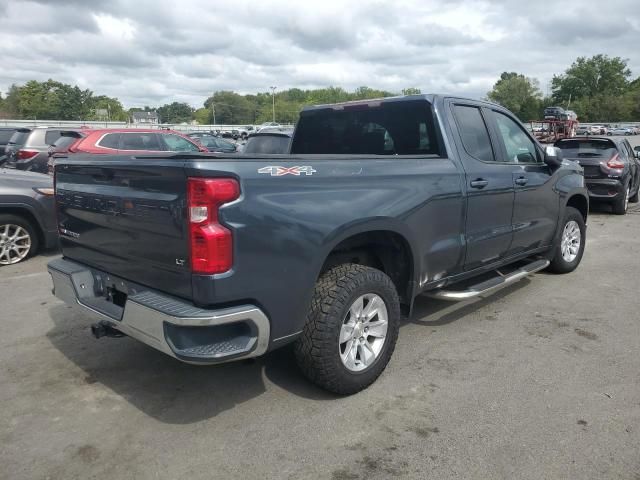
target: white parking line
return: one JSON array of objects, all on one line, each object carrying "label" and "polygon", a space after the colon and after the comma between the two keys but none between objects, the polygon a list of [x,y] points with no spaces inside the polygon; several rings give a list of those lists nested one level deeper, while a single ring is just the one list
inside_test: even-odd
[{"label": "white parking line", "polygon": [[36,272],[38,273],[33,273],[27,274],[17,275],[9,277],[1,277],[0,275],[0,281],[20,279],[37,277],[41,276],[48,275],[48,272]]}]

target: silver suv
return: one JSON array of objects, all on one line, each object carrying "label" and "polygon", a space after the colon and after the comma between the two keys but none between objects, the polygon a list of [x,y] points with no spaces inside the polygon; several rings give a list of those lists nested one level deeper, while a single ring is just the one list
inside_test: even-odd
[{"label": "silver suv", "polygon": [[50,146],[54,144],[58,138],[62,137],[62,132],[68,132],[70,128],[54,127],[29,127],[27,128],[18,128],[11,137],[5,149],[6,163],[4,166],[21,170],[33,171],[43,173],[47,173],[48,150]]}]

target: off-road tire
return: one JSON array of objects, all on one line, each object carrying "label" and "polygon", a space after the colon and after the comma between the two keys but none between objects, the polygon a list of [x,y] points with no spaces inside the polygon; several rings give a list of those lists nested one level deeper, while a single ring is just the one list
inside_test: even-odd
[{"label": "off-road tire", "polygon": [[[553,249],[553,257],[547,270],[556,273],[562,274],[571,272],[575,270],[579,264],[584,253],[586,238],[586,226],[582,214],[576,209],[572,207],[566,207],[564,219],[561,224],[559,234]],[[579,251],[575,259],[568,263],[563,257],[561,249],[561,244],[563,232],[565,227],[570,221],[574,221],[578,224],[581,235]]]},{"label": "off-road tire", "polygon": [[[377,269],[355,264],[341,264],[324,273],[317,281],[303,332],[296,342],[294,349],[298,365],[305,376],[311,381],[326,390],[343,395],[354,394],[366,388],[376,380],[386,367],[393,353],[397,339],[400,321],[400,304],[395,286],[387,275]],[[348,370],[340,358],[339,343],[340,330],[351,305],[358,297],[368,293],[373,293],[381,297],[387,309],[388,319],[388,327],[385,343],[376,360],[363,371],[355,372]]]}]

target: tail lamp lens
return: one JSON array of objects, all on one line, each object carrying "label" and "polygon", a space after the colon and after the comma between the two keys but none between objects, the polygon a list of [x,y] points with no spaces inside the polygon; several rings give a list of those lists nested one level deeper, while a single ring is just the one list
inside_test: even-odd
[{"label": "tail lamp lens", "polygon": [[622,169],[624,168],[624,164],[619,158],[619,154],[615,154],[607,163],[607,167],[611,168],[612,169]]},{"label": "tail lamp lens", "polygon": [[191,266],[193,273],[204,274],[218,274],[230,270],[233,264],[233,239],[232,232],[218,221],[218,211],[219,207],[238,198],[240,194],[239,184],[235,179],[219,178],[188,178],[188,201],[190,244],[191,248]]},{"label": "tail lamp lens", "polygon": [[29,150],[21,149],[16,152],[16,155],[17,159],[22,160],[26,160],[30,159],[34,157],[38,154],[38,151]]}]

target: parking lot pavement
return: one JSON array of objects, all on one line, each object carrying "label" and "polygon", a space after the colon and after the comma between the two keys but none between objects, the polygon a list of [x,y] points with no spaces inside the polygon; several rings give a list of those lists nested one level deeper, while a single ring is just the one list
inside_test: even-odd
[{"label": "parking lot pavement", "polygon": [[88,320],[52,297],[45,266],[52,254],[0,270],[0,405],[0,477],[9,479],[134,478],[316,478],[339,479],[404,477],[408,478],[575,479],[640,479],[640,330],[638,288],[640,260],[640,207],[623,217],[594,212],[589,221],[587,249],[581,267],[571,275],[539,274],[487,299],[463,304],[447,304],[420,298],[413,318],[403,324],[394,357],[383,376],[368,390],[348,398],[334,397],[308,384],[296,370],[289,350],[279,351],[256,361],[204,368],[182,364],[131,339],[92,339]]}]

